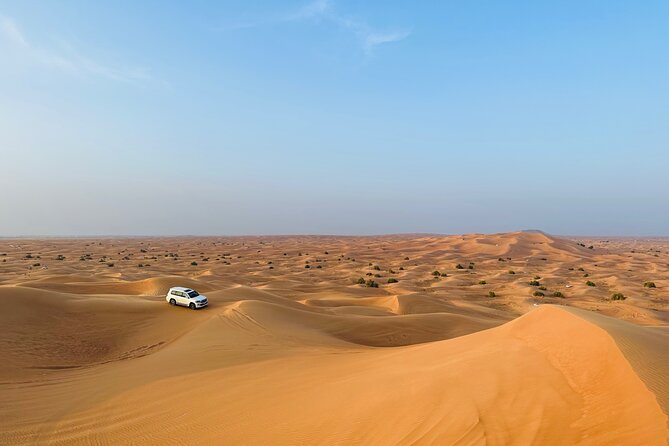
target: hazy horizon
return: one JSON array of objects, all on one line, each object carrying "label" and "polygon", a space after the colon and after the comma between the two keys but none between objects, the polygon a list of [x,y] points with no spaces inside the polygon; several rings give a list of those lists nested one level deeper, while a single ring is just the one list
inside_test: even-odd
[{"label": "hazy horizon", "polygon": [[357,235],[416,233],[495,233],[537,228],[551,234],[648,237],[669,235],[669,106],[669,30],[669,2],[563,2],[557,5],[516,2],[479,4],[327,1],[158,3],[16,2],[0,1],[0,155],[5,168],[0,178],[0,236],[113,236],[346,234]]}]

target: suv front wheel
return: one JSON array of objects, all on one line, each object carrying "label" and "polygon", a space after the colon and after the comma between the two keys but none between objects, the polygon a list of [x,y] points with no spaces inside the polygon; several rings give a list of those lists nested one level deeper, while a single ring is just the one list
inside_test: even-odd
[{"label": "suv front wheel", "polygon": [[190,309],[194,310],[196,309],[196,305],[194,303],[190,303],[189,306]]},{"label": "suv front wheel", "polygon": [[169,305],[175,306],[176,304],[176,302],[174,298],[171,298],[169,302],[171,304]]}]

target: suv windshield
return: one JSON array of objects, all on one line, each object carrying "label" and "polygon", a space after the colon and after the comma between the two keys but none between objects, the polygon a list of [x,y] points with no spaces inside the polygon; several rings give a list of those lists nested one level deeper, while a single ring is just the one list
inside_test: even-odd
[{"label": "suv windshield", "polygon": [[187,293],[189,297],[194,298],[200,295],[199,294],[199,293],[195,291],[190,291]]}]

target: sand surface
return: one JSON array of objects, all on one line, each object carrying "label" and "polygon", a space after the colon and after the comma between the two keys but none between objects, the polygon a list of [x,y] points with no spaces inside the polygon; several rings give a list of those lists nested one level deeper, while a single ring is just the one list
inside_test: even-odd
[{"label": "sand surface", "polygon": [[[669,327],[669,239],[565,239],[535,233],[454,236],[171,238],[0,240],[0,358],[0,444],[240,444],[525,445],[665,445],[669,436]],[[170,286],[191,286],[209,297],[210,307],[196,311],[168,306],[163,297]],[[356,283],[361,278],[378,282],[378,289]],[[623,301],[610,300],[617,291],[627,296]]]}]

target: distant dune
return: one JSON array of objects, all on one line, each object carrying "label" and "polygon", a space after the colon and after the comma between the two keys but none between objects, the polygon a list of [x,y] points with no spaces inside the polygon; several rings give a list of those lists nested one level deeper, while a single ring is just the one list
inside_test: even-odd
[{"label": "distant dune", "polygon": [[[669,241],[661,239],[643,242],[625,239],[568,240],[530,231],[504,234],[451,236],[176,238],[5,240],[0,241],[0,327],[0,444],[208,444],[523,445],[667,445],[669,405],[669,332],[666,313],[669,282]],[[211,307],[199,311],[170,307],[164,300],[165,291],[175,285],[189,286],[207,294]],[[611,300],[612,293],[622,293],[625,300]]]}]

